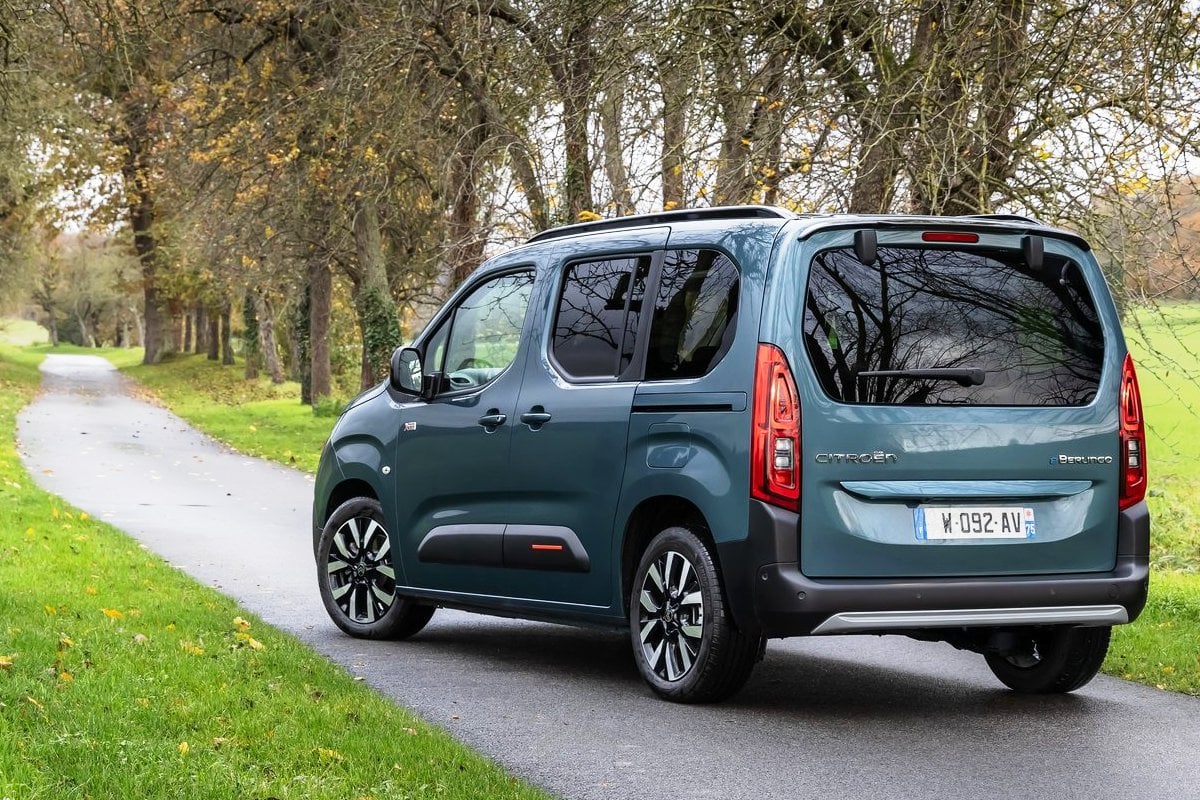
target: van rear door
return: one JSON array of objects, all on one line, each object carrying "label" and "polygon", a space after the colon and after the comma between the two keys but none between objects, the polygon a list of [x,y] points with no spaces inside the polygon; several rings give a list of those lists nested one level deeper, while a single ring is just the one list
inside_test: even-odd
[{"label": "van rear door", "polygon": [[1022,251],[1023,235],[952,230],[881,232],[875,253],[854,250],[850,231],[820,233],[800,248],[802,263],[800,334],[788,357],[809,367],[796,369],[802,409],[801,571],[812,577],[912,577],[1038,574],[1107,571],[1115,565],[1119,492],[1118,395],[1123,346],[1116,315],[1093,257],[1074,243],[1047,238],[1040,268]]}]

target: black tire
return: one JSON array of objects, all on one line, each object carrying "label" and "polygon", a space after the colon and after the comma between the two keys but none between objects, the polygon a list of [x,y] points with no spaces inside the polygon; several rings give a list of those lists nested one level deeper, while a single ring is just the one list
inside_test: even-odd
[{"label": "black tire", "polygon": [[761,653],[761,637],[747,635],[734,626],[711,553],[701,539],[685,527],[671,527],[658,534],[643,553],[631,587],[629,614],[631,640],[638,669],[655,693],[664,699],[684,703],[717,702],[730,696],[744,685]]},{"label": "black tire", "polygon": [[337,508],[324,526],[317,548],[317,569],[320,594],[328,614],[339,628],[354,637],[372,639],[403,639],[414,635],[427,625],[436,608],[396,594],[395,569],[389,534],[385,528],[382,507],[376,499],[359,497],[347,501]]},{"label": "black tire", "polygon": [[987,664],[1000,681],[1016,692],[1035,694],[1066,693],[1080,688],[1088,683],[1097,674],[1107,654],[1111,632],[1111,627],[1058,627],[1037,628],[1021,635],[1021,646],[1016,652],[1005,654],[985,653]]}]

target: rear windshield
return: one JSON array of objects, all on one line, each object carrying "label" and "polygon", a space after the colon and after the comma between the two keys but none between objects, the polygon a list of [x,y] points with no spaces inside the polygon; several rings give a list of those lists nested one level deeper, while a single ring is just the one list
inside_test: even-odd
[{"label": "rear windshield", "polygon": [[1025,265],[1019,251],[884,247],[873,265],[861,264],[851,248],[822,251],[814,257],[807,290],[803,326],[805,346],[822,387],[834,399],[849,403],[900,405],[1071,406],[1087,404],[1094,398],[1100,377],[1104,341],[1096,310],[1077,263],[1046,253],[1044,268],[1036,274]]}]

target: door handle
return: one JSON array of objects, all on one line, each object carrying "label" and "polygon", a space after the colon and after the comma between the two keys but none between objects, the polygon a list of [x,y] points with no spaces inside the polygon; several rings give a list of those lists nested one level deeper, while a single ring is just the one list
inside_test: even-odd
[{"label": "door handle", "polygon": [[499,413],[496,409],[492,409],[478,420],[478,424],[482,426],[487,430],[490,431],[503,424],[507,418],[506,414]]},{"label": "door handle", "polygon": [[546,412],[541,406],[534,406],[531,410],[521,415],[520,420],[535,430],[540,427],[551,419],[551,414]]}]

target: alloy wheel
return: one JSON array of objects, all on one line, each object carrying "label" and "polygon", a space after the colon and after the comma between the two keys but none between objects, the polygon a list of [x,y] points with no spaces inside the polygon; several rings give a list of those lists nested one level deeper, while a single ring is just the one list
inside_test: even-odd
[{"label": "alloy wheel", "polygon": [[669,550],[657,556],[646,572],[639,596],[638,613],[639,637],[645,661],[659,678],[672,682],[680,680],[692,670],[700,650],[704,629],[704,603],[699,575],[689,559],[677,551]]},{"label": "alloy wheel", "polygon": [[331,597],[346,618],[356,623],[367,624],[373,623],[387,613],[396,600],[395,572],[390,551],[390,539],[384,527],[371,517],[353,517],[342,524],[334,535],[327,562],[327,573]]}]

